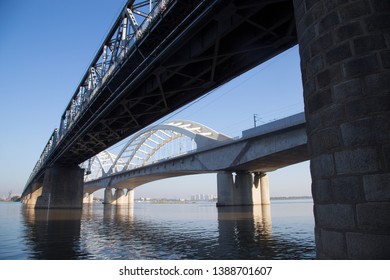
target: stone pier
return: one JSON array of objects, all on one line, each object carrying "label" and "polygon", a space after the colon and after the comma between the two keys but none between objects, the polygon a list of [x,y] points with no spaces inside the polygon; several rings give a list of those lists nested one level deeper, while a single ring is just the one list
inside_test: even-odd
[{"label": "stone pier", "polygon": [[390,259],[390,87],[390,0],[293,0],[294,4],[300,54],[309,150],[311,161],[312,191],[314,201],[315,233],[317,257],[321,259]]},{"label": "stone pier", "polygon": [[[254,174],[247,172],[240,172],[242,171],[236,173],[234,178],[232,172],[221,172],[217,174],[217,184],[218,200],[217,205],[218,207],[225,206],[236,206],[253,205],[270,204],[268,178],[266,174],[258,173]],[[264,188],[264,194],[260,193]]]},{"label": "stone pier", "polygon": [[54,166],[46,169],[44,175],[43,182],[36,182],[32,184],[30,193],[23,198],[23,202],[26,206],[30,207],[48,209],[64,208],[71,209],[78,209],[82,208],[83,196],[83,182],[84,170],[79,168],[78,166],[72,167]]},{"label": "stone pier", "polygon": [[42,188],[43,190],[42,183],[36,182],[32,184],[31,191],[30,193],[22,198],[22,203],[26,206],[30,208],[34,208],[38,199],[42,194]]}]

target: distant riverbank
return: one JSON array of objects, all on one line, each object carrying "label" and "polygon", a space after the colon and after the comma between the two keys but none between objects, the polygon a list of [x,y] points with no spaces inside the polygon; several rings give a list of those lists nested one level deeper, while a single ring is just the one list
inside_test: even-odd
[{"label": "distant riverbank", "polygon": [[312,199],[312,197],[310,196],[290,196],[284,197],[284,196],[282,197],[272,197],[269,199],[274,200],[289,200],[304,199]]}]

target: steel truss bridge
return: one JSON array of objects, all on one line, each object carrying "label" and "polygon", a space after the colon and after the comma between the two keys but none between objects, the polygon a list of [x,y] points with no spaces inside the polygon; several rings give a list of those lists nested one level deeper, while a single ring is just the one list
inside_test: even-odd
[{"label": "steel truss bridge", "polygon": [[41,180],[47,168],[54,165],[67,166],[76,166],[125,138],[141,130],[166,115],[296,44],[297,40],[293,5],[291,0],[204,0],[200,1],[186,0],[161,0],[141,1],[129,0],[125,5],[82,79],[61,117],[59,127],[55,129],[36,164],[24,190],[24,195],[33,181]]}]

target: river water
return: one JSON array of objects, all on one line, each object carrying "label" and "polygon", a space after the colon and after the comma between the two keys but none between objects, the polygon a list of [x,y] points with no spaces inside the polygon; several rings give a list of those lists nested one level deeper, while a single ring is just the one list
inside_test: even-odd
[{"label": "river water", "polygon": [[207,259],[211,260],[226,259],[315,259],[313,204],[311,200],[273,200],[271,206],[217,208],[214,203],[168,204],[135,203],[133,207],[123,207],[107,206],[97,203],[84,206],[83,210],[41,210],[27,209],[20,203],[0,203],[0,259],[106,259],[137,260],[154,259],[164,260],[171,259]]}]

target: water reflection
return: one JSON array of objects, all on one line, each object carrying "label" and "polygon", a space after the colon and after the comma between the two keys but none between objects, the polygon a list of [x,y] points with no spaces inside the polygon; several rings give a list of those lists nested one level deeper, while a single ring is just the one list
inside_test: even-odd
[{"label": "water reflection", "polygon": [[271,213],[271,209],[270,205],[261,205],[257,206],[237,207],[218,208],[219,246],[220,251],[217,256],[220,259],[311,259],[315,257],[314,244],[314,239],[304,240],[297,239],[294,235],[297,232],[282,232],[278,231],[275,233],[272,226]]},{"label": "water reflection", "polygon": [[106,204],[103,206],[104,220],[110,222],[112,221],[116,223],[124,222],[127,223],[132,222],[134,219],[134,208],[132,205],[128,206],[118,206]]},{"label": "water reflection", "polygon": [[22,215],[24,219],[25,227],[24,233],[26,242],[29,249],[29,254],[28,258],[35,259],[77,259],[86,258],[87,254],[82,252],[78,242],[80,235],[81,210],[56,210],[36,209],[24,207],[22,208]]},{"label": "water reflection", "polygon": [[218,208],[218,225],[220,250],[221,250],[220,256],[224,258],[235,258],[239,255],[245,256],[245,258],[250,258],[251,253],[255,252],[256,257],[261,251],[253,248],[259,248],[259,241],[268,240],[272,238],[272,226],[269,205],[264,205],[262,206],[246,206],[226,207]]},{"label": "water reflection", "polygon": [[287,232],[276,232],[271,221],[271,206],[235,207],[228,207],[216,208],[214,204],[161,205],[145,204],[139,204],[132,207],[94,204],[85,206],[83,210],[48,210],[23,208],[22,212],[25,226],[24,237],[28,246],[28,258],[33,259],[297,259],[312,258],[314,254],[314,242],[312,238],[304,244],[299,240],[295,239]]}]

